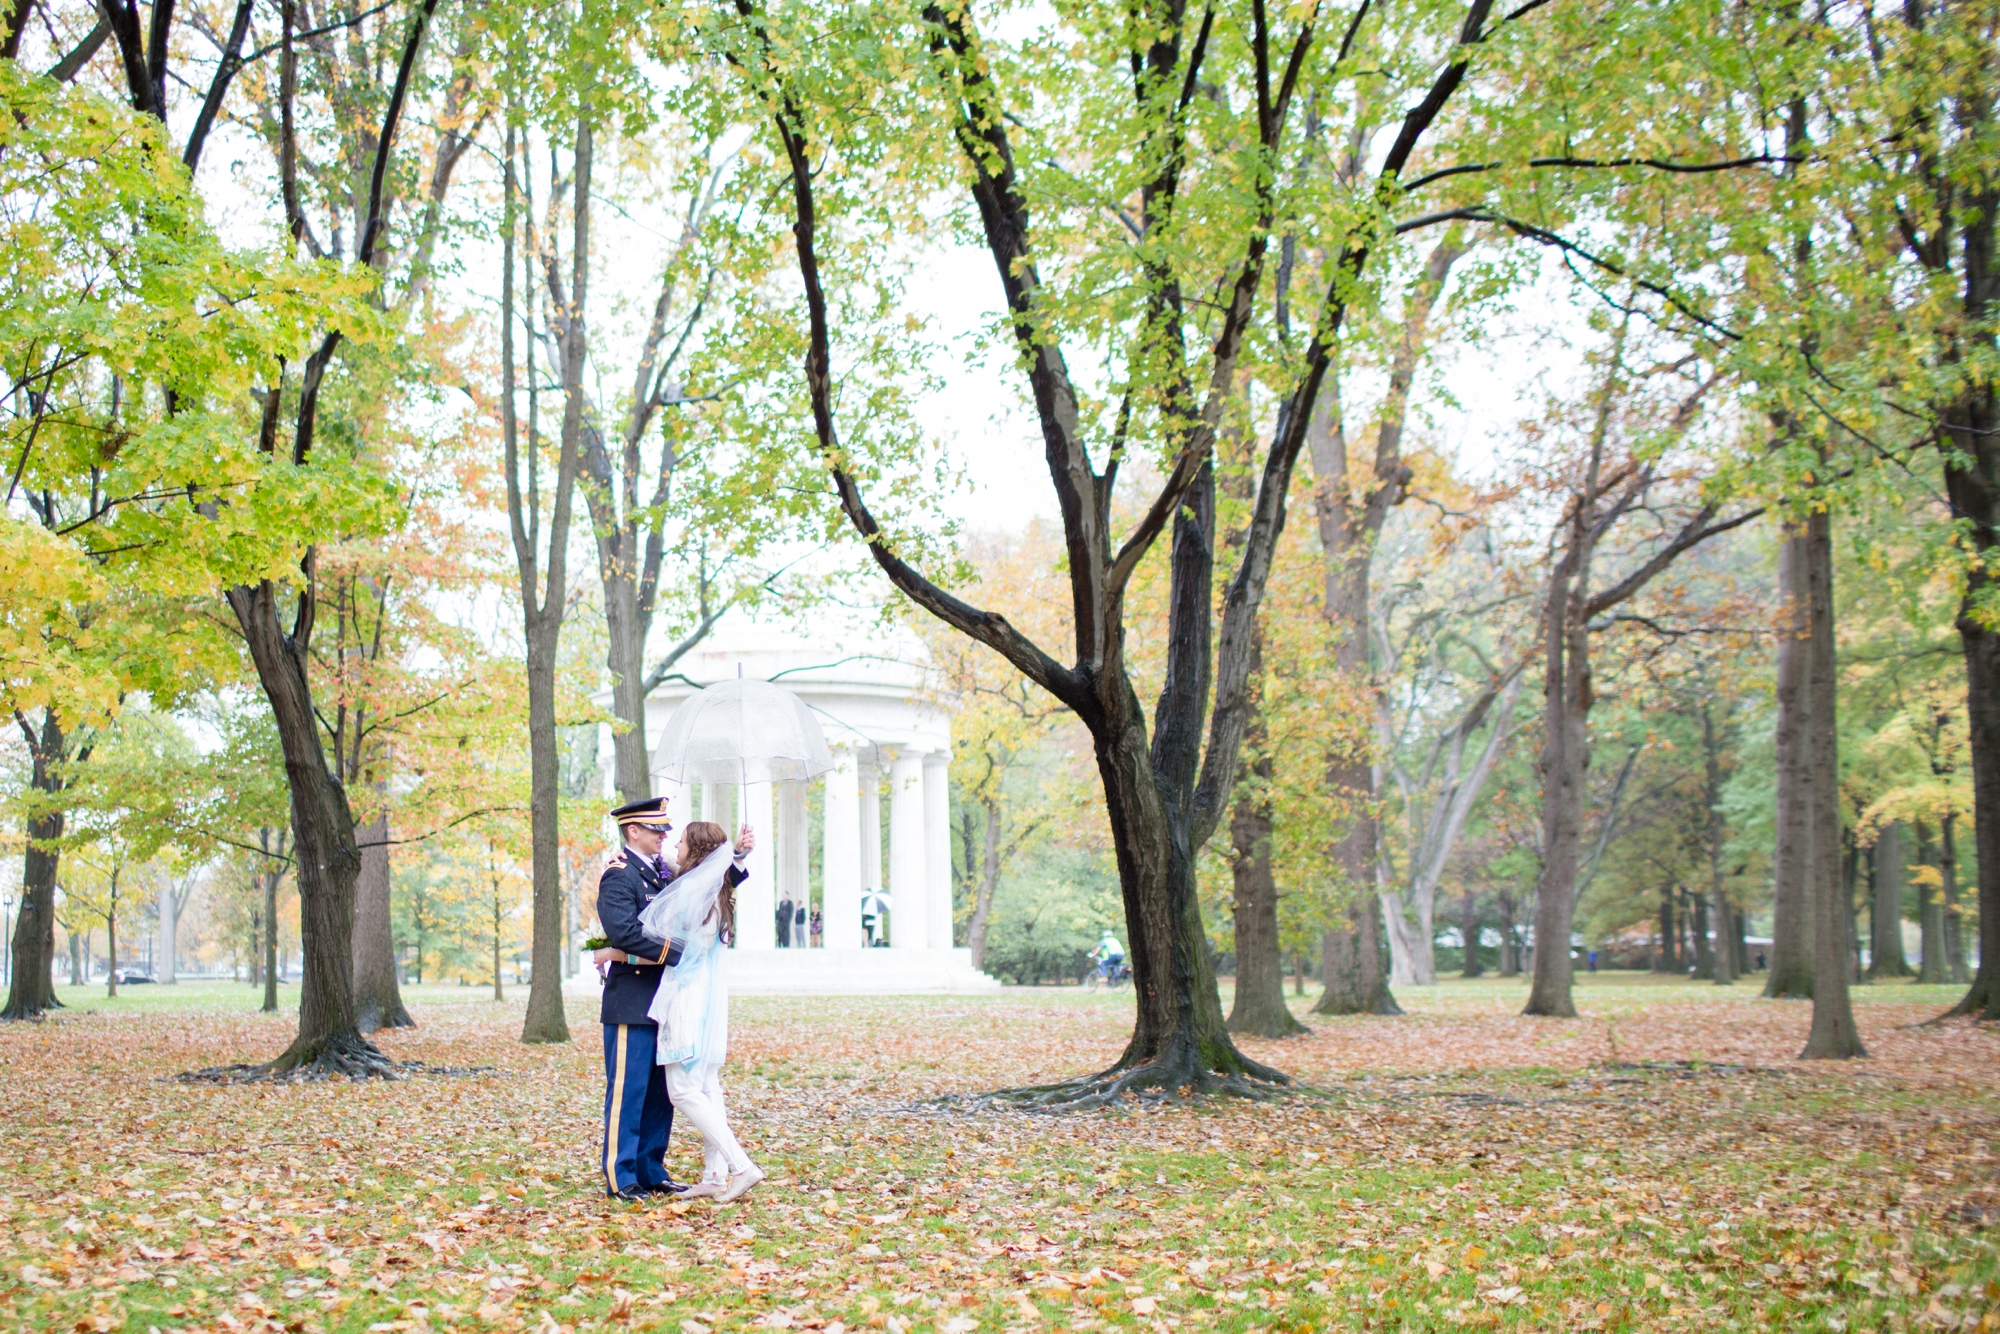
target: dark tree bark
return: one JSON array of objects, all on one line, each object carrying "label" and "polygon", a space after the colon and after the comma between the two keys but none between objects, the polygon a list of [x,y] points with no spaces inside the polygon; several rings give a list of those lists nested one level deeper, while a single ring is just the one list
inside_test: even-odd
[{"label": "dark tree bark", "polygon": [[1392,1016],[1404,1014],[1389,988],[1383,956],[1384,949],[1380,899],[1373,892],[1364,892],[1356,896],[1348,909],[1353,921],[1349,927],[1326,933],[1322,941],[1323,995],[1311,1012],[1315,1014],[1366,1014]]},{"label": "dark tree bark", "polygon": [[1714,980],[1716,952],[1711,945],[1709,898],[1690,892],[1691,907],[1690,924],[1694,958],[1692,976],[1698,980]]},{"label": "dark tree bark", "polygon": [[1809,751],[1813,730],[1808,685],[1811,662],[1811,623],[1807,579],[1807,534],[1802,526],[1788,527],[1779,553],[1779,587],[1784,610],[1776,653],[1776,787],[1773,932],[1764,995],[1771,998],[1806,999],[1812,995],[1814,914],[1808,889],[1812,846],[1811,802],[1814,778]]},{"label": "dark tree bark", "polygon": [[1834,631],[1831,515],[1823,508],[1807,518],[1805,548],[1811,659],[1807,682],[1811,723],[1808,753],[1812,772],[1809,886],[1814,904],[1813,1018],[1802,1059],[1844,1059],[1866,1055],[1854,1021],[1849,995],[1850,939],[1853,906],[1839,871],[1841,828],[1837,787],[1837,664]]},{"label": "dark tree bark", "polygon": [[53,975],[57,872],[66,819],[59,797],[68,785],[63,769],[71,742],[54,711],[45,709],[39,730],[17,715],[30,758],[30,790],[34,797],[25,829],[26,843],[23,853],[23,890],[13,938],[9,992],[0,1020],[37,1020],[49,1009],[62,1008],[54,990]]},{"label": "dark tree bark", "polygon": [[[1253,755],[1235,801],[1231,829],[1233,852],[1233,917],[1236,959],[1234,999],[1227,1023],[1228,1031],[1272,1038],[1288,1037],[1309,1031],[1290,1012],[1284,994],[1284,961],[1279,939],[1276,886],[1272,866],[1273,817],[1269,787],[1274,765],[1266,752],[1261,713],[1253,704],[1252,719],[1244,742]],[[1251,657],[1253,679],[1261,674],[1261,634],[1253,635]]]},{"label": "dark tree bark", "polygon": [[[2000,1020],[2000,629],[1991,622],[1991,600],[2000,581],[2000,390],[1989,370],[1996,348],[1995,314],[2000,308],[2000,246],[1996,246],[1996,217],[2000,217],[2000,169],[1980,146],[1991,142],[2000,118],[1993,91],[1990,41],[1980,29],[1960,27],[1947,46],[1915,47],[1922,65],[1885,71],[1918,95],[1902,100],[1904,121],[1894,129],[1908,188],[1899,195],[1915,204],[1899,221],[1911,260],[1958,291],[1959,305],[1938,335],[1937,361],[1961,374],[1933,407],[1933,443],[1943,456],[1946,493],[1961,542],[1971,550],[1956,623],[1966,666],[1980,962],[1965,996],[1946,1015]],[[1954,19],[1930,6],[1906,6],[1896,13],[1915,29],[1939,27]],[[1955,127],[1951,135],[1936,132],[1940,124]]]},{"label": "dark tree bark", "polygon": [[[1284,995],[1284,959],[1278,943],[1277,892],[1270,860],[1271,815],[1269,807],[1252,798],[1239,797],[1230,828],[1234,850],[1234,890],[1233,913],[1236,954],[1235,993],[1227,1024],[1228,1031],[1272,1038],[1286,1037],[1307,1031],[1291,1013]],[[1268,774],[1268,761],[1260,763]]]},{"label": "dark tree bark", "polygon": [[1500,936],[1499,955],[1499,972],[1502,977],[1516,977],[1522,972],[1519,957],[1514,899],[1511,894],[1503,893],[1496,896],[1496,903]]},{"label": "dark tree bark", "polygon": [[1869,855],[1870,962],[1864,976],[1870,981],[1886,977],[1908,977],[1913,973],[1907,962],[1902,941],[1903,895],[1906,876],[1904,849],[1904,827],[1901,822],[1890,822],[1881,830]]},{"label": "dark tree bark", "polygon": [[1657,930],[1660,943],[1659,953],[1653,971],[1669,975],[1676,973],[1679,967],[1677,949],[1678,938],[1673,887],[1670,883],[1661,887]]},{"label": "dark tree bark", "polygon": [[401,999],[396,967],[391,915],[390,819],[386,806],[359,832],[361,864],[357,882],[353,940],[354,1000],[358,1030],[365,1034],[384,1028],[415,1027]]},{"label": "dark tree bark", "polygon": [[1481,977],[1485,971],[1479,955],[1479,938],[1481,927],[1476,893],[1468,888],[1461,897],[1460,931],[1465,953],[1461,976],[1468,978]]},{"label": "dark tree bark", "polygon": [[[1273,809],[1269,788],[1273,773],[1257,687],[1251,685],[1244,742],[1251,759],[1237,790],[1230,830],[1233,849],[1233,916],[1236,962],[1234,999],[1227,1023],[1227,1031],[1271,1038],[1287,1037],[1308,1031],[1291,1013],[1284,997],[1284,958],[1279,938],[1278,897],[1272,866]],[[1262,630],[1256,626],[1251,635],[1249,675],[1253,683],[1262,676]]]}]

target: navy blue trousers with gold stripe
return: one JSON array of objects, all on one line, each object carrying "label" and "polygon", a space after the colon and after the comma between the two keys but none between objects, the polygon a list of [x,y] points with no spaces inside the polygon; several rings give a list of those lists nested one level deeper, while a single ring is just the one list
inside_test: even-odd
[{"label": "navy blue trousers with gold stripe", "polygon": [[608,1194],[659,1186],[668,1180],[664,1159],[672,1126],[673,1108],[665,1084],[663,1069],[656,1062],[657,1027],[651,1024],[603,1024],[607,1083],[601,1172]]}]

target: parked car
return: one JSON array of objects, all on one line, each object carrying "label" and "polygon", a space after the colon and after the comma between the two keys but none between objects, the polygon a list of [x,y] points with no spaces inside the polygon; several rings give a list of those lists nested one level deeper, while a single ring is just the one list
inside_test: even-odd
[{"label": "parked car", "polygon": [[150,975],[134,972],[120,972],[117,977],[118,985],[130,985],[153,984],[157,981]]}]

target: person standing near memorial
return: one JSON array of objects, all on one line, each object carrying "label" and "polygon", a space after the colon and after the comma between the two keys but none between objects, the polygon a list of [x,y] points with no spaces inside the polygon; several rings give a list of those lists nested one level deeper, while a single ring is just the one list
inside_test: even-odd
[{"label": "person standing near memorial", "polygon": [[[657,1060],[657,1026],[647,1013],[667,968],[679,962],[681,943],[650,937],[640,925],[639,915],[674,880],[675,870],[661,855],[670,828],[665,799],[656,797],[620,806],[611,813],[624,839],[622,848],[605,867],[598,885],[597,916],[609,946],[594,955],[603,983],[600,1019],[604,1034],[606,1081],[601,1169],[607,1196],[631,1201],[686,1189],[673,1183],[663,1163],[673,1123],[673,1108],[664,1074]],[[754,831],[743,826],[727,876],[731,888],[748,877],[741,861],[754,847]]]}]

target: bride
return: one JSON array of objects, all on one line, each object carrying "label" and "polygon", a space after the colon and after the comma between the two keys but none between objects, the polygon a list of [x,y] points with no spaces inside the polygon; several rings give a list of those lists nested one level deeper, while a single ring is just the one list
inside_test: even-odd
[{"label": "bride", "polygon": [[678,851],[680,873],[640,916],[641,927],[654,938],[682,943],[679,963],[665,972],[648,1013],[659,1026],[657,1056],[675,1112],[693,1123],[704,1140],[705,1173],[680,1199],[715,1198],[719,1204],[737,1201],[766,1176],[752,1164],[729,1127],[719,1072],[727,1053],[727,960],[734,933],[734,889],[727,881],[733,853],[721,825],[696,820],[685,827]]}]

